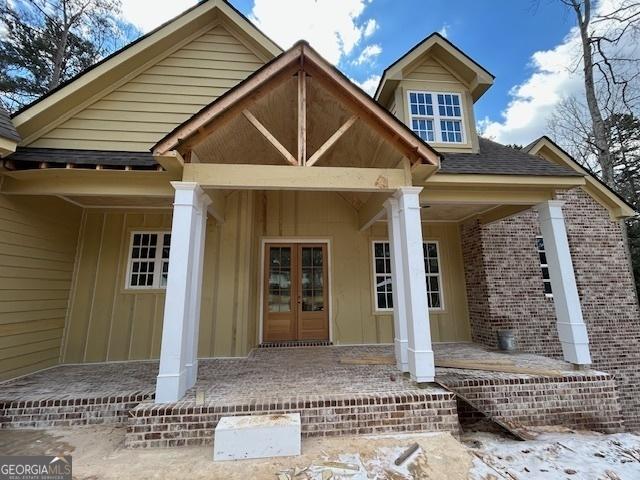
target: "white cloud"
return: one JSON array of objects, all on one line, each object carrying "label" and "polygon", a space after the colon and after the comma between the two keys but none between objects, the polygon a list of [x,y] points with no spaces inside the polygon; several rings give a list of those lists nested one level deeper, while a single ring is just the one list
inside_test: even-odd
[{"label": "white cloud", "polygon": [[363,82],[359,82],[355,79],[351,79],[352,83],[353,82],[361,88],[371,96],[373,96],[380,81],[381,77],[380,75],[373,75],[367,79]]},{"label": "white cloud", "polygon": [[305,39],[322,55],[333,64],[337,64],[345,56],[349,55],[353,49],[367,33],[372,34],[377,26],[377,22],[370,20],[363,25],[359,20],[370,0],[295,0],[255,0],[250,19],[279,45],[286,49],[301,39]]},{"label": "white cloud", "polygon": [[153,0],[153,3],[146,0],[122,0],[122,17],[137,26],[145,33],[157,27],[181,13],[195,4],[197,0]]},{"label": "white cloud", "polygon": [[[484,135],[503,143],[526,144],[546,133],[548,120],[558,103],[564,98],[574,95],[582,95],[584,91],[581,58],[581,44],[578,30],[574,26],[560,44],[550,50],[538,51],[533,54],[530,62],[533,72],[527,80],[513,87],[509,93],[511,100],[503,112],[501,120],[484,119],[479,122],[479,127]],[[625,0],[603,0],[598,3],[593,16],[612,11]],[[594,28],[606,28],[606,24],[598,23]]]},{"label": "white cloud", "polygon": [[365,37],[369,37],[380,27],[375,19],[369,19],[366,24],[364,28],[364,32],[363,33]]},{"label": "white cloud", "polygon": [[449,24],[445,23],[441,28],[439,31],[440,35],[444,36],[442,37],[448,38],[449,30],[450,27]]},{"label": "white cloud", "polygon": [[365,47],[362,51],[357,59],[352,62],[356,65],[361,65],[365,63],[371,63],[376,57],[382,53],[382,47],[378,44],[373,44]]}]

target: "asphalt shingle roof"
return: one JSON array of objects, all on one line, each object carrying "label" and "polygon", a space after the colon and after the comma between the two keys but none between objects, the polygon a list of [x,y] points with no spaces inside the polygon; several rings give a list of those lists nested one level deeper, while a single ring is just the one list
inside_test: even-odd
[{"label": "asphalt shingle roof", "polygon": [[1,137],[17,142],[21,139],[19,135],[11,121],[10,117],[7,111],[0,105],[0,137]]},{"label": "asphalt shingle roof", "polygon": [[10,160],[20,162],[39,162],[85,165],[124,166],[143,167],[152,167],[157,165],[151,152],[104,151],[96,150],[87,150],[44,148],[38,148],[18,147],[15,153],[6,158]]},{"label": "asphalt shingle roof", "polygon": [[522,175],[551,176],[581,176],[581,174],[571,169],[529,154],[524,151],[505,146],[487,139],[479,137],[479,153],[442,153],[441,173],[462,174]]}]

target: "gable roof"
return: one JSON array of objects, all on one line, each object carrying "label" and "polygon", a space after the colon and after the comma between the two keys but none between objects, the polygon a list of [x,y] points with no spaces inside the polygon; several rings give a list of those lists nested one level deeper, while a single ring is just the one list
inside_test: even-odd
[{"label": "gable roof", "polygon": [[374,98],[386,105],[387,97],[396,89],[398,82],[403,78],[402,72],[428,54],[440,59],[445,59],[461,77],[466,79],[474,101],[480,98],[493,83],[495,77],[487,70],[439,33],[434,32],[413,47],[405,54],[384,70],[383,74],[375,93]]},{"label": "gable roof", "polygon": [[152,59],[159,57],[194,32],[216,22],[224,22],[245,36],[252,44],[256,52],[266,61],[281,53],[282,49],[270,39],[226,0],[203,0],[181,14],[115,52],[20,110],[13,115],[13,122],[23,139],[27,139],[43,129],[48,128],[53,118],[59,124],[61,117],[78,106],[92,101],[101,93],[115,88],[115,84],[135,73]]},{"label": "gable roof", "polygon": [[400,120],[380,105],[320,55],[306,41],[299,41],[291,48],[262,67],[242,82],[202,109],[181,125],[177,127],[154,146],[152,150],[155,155],[161,155],[169,151],[182,148],[195,136],[212,123],[221,118],[227,117],[240,110],[260,96],[266,93],[268,85],[277,83],[301,69],[308,71],[317,79],[329,85],[353,106],[358,109],[362,119],[388,133],[392,136],[396,145],[403,149],[409,159],[416,160],[416,157],[434,165],[439,163],[440,154],[422,140]]},{"label": "gable roof", "polygon": [[528,145],[522,149],[529,153],[546,159],[558,164],[565,165],[569,168],[584,175],[587,182],[584,188],[586,192],[602,205],[609,210],[610,214],[613,218],[625,218],[637,215],[635,208],[618,193],[603,182],[589,169],[581,165],[567,152],[547,136],[543,136]]},{"label": "gable roof", "polygon": [[555,176],[583,176],[574,170],[520,150],[497,143],[485,138],[479,137],[479,153],[443,153],[440,173],[466,174],[516,175]]}]

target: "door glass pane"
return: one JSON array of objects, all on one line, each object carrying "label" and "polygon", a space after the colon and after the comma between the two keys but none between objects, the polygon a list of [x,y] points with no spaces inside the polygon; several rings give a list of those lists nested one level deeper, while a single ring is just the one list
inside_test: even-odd
[{"label": "door glass pane", "polygon": [[291,297],[291,247],[270,247],[269,256],[268,298],[268,306],[269,312],[289,312],[292,310]]},{"label": "door glass pane", "polygon": [[302,311],[307,312],[320,311],[324,311],[324,257],[322,247],[302,247],[302,262],[301,266],[302,274],[301,280],[302,302]]}]

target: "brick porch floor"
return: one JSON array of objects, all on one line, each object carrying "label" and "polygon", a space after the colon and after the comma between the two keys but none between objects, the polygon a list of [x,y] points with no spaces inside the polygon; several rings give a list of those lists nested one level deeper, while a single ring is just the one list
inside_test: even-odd
[{"label": "brick porch floor", "polygon": [[[210,442],[213,429],[220,416],[298,411],[303,414],[303,429],[306,435],[325,435],[387,431],[458,430],[458,410],[454,396],[448,389],[434,384],[422,389],[397,372],[393,365],[350,365],[339,362],[344,357],[393,355],[393,346],[272,348],[255,350],[246,358],[201,360],[197,385],[178,403],[160,406],[152,402],[158,365],[154,362],[132,362],[105,364],[61,366],[0,384],[0,428],[20,428],[107,423],[128,423],[127,443],[131,446],[162,446]],[[471,343],[435,344],[436,358],[488,360],[507,357],[517,365],[563,371],[562,377],[544,378],[539,376],[437,368],[437,380],[450,389],[461,392],[494,414],[527,423],[559,423],[571,413],[573,419],[570,424],[605,428],[616,424],[617,394],[613,380],[608,375],[592,371],[573,371],[571,364],[531,354],[503,354]],[[204,392],[204,401],[196,402],[196,392]]]}]

